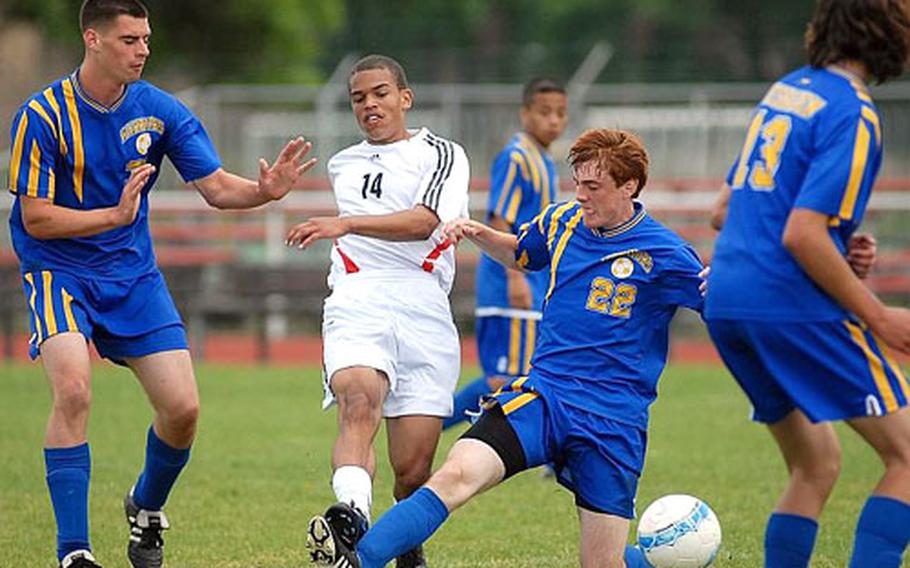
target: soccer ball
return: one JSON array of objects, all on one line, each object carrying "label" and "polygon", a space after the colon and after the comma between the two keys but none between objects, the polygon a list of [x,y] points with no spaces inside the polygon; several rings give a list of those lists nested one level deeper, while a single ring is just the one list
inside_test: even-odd
[{"label": "soccer ball", "polygon": [[642,515],[638,524],[638,543],[648,561],[656,568],[703,568],[711,564],[717,554],[721,541],[721,528],[717,517],[707,504],[695,497],[688,495],[676,494],[661,497],[648,506]]}]

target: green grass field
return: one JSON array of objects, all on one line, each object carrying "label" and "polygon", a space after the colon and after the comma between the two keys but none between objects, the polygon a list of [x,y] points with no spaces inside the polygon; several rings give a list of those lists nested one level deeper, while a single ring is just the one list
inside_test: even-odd
[{"label": "green grass field", "polygon": [[[190,464],[166,507],[174,529],[166,533],[168,566],[176,568],[251,567],[296,567],[305,565],[305,527],[307,519],[331,503],[329,452],[335,431],[334,414],[320,412],[321,386],[318,370],[200,366],[197,370],[203,405],[199,435]],[[676,365],[667,369],[653,413],[647,464],[640,486],[638,511],[659,495],[684,491],[705,499],[719,515],[725,537],[717,568],[762,566],[761,544],[764,522],[784,481],[784,467],[765,429],[749,423],[747,402],[723,370],[713,367]],[[521,475],[459,509],[427,545],[433,567],[576,567],[577,524],[571,495],[534,471]],[[49,397],[39,366],[0,366],[0,546],[2,567],[55,567],[53,517],[45,486],[41,447]],[[129,373],[105,364],[96,367],[90,437],[92,448],[91,533],[96,554],[105,567],[125,566],[126,531],[120,501],[140,469],[150,411],[138,386]],[[855,516],[882,469],[875,457],[851,431],[841,430],[844,452],[843,475],[824,515],[813,567],[844,567],[850,552]],[[383,462],[377,475],[374,500],[377,514],[390,505],[391,473]],[[439,460],[458,435],[445,435]]]}]

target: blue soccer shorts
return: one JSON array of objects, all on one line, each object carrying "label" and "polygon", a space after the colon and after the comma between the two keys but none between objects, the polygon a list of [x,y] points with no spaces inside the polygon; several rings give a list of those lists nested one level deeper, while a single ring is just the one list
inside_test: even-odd
[{"label": "blue soccer shorts", "polygon": [[713,320],[707,322],[709,332],[723,360],[752,403],[754,421],[771,424],[776,423],[797,407],[813,422],[828,421],[887,414],[907,405],[910,394],[907,381],[900,368],[879,339],[865,325],[853,320],[819,322],[775,323],[751,321]]},{"label": "blue soccer shorts", "polygon": [[534,389],[526,376],[508,385],[486,400],[482,417],[461,437],[483,441],[495,450],[506,466],[506,478],[533,467],[550,464],[555,468],[558,481],[575,495],[575,503],[580,508],[630,519],[634,517],[635,495],[644,460],[646,437],[645,430],[565,405],[554,396],[546,398]]},{"label": "blue soccer shorts", "polygon": [[128,357],[138,357],[164,351],[188,348],[187,337],[181,320],[162,275],[157,270],[134,279],[111,281],[82,278],[67,272],[52,270],[23,273],[23,285],[30,312],[31,337],[29,342],[31,359],[38,358],[42,342],[58,333],[76,332],[93,342],[102,356],[120,364]]},{"label": "blue soccer shorts", "polygon": [[477,318],[475,326],[479,360],[485,377],[504,377],[513,379],[528,374],[536,337],[537,319],[496,316],[483,316]]}]

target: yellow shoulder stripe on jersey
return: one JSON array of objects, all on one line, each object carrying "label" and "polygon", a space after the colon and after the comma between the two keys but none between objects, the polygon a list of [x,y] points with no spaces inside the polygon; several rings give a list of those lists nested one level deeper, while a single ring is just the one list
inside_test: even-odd
[{"label": "yellow shoulder stripe on jersey", "polygon": [[42,271],[43,288],[44,314],[48,337],[57,334],[57,325],[52,296],[52,273],[49,271]]},{"label": "yellow shoulder stripe on jersey", "polygon": [[861,111],[862,116],[872,124],[875,134],[877,146],[881,145],[882,139],[881,127],[878,114],[869,106],[863,105]]},{"label": "yellow shoulder stripe on jersey", "polygon": [[898,406],[894,392],[885,373],[881,359],[873,352],[860,326],[849,321],[843,321],[848,330],[854,342],[863,352],[867,360],[872,377],[885,405],[886,411],[890,413],[896,410]]},{"label": "yellow shoulder stripe on jersey", "polygon": [[50,127],[53,132],[56,138],[58,134],[57,128],[55,124],[45,110],[37,101],[33,99],[29,102],[28,107],[37,113]]},{"label": "yellow shoulder stripe on jersey", "polygon": [[72,311],[72,303],[73,297],[69,294],[65,288],[61,288],[62,303],[67,325],[67,331],[72,332],[78,332],[79,330]]},{"label": "yellow shoulder stripe on jersey", "polygon": [[550,182],[548,170],[546,166],[546,161],[543,156],[537,143],[525,136],[523,146],[526,150],[530,158],[535,164],[535,166],[540,173],[538,177],[535,181],[534,191],[548,197]]},{"label": "yellow shoulder stripe on jersey", "polygon": [[20,172],[23,152],[24,140],[28,124],[28,113],[23,111],[14,138],[10,162],[9,179],[10,188],[14,193],[18,191],[18,180]]},{"label": "yellow shoulder stripe on jersey", "polygon": [[773,85],[760,103],[773,109],[793,114],[805,119],[809,119],[826,106],[828,102],[816,93],[779,82]]},{"label": "yellow shoulder stripe on jersey", "polygon": [[73,179],[75,195],[80,202],[83,200],[83,184],[85,161],[81,123],[78,112],[72,83],[70,79],[63,79],[62,86],[67,110],[72,132],[74,161]]},{"label": "yellow shoulder stripe on jersey", "polygon": [[574,201],[569,201],[556,209],[550,219],[547,237],[547,247],[548,251],[552,250],[553,243],[558,227],[559,221],[564,214],[577,203]]},{"label": "yellow shoulder stripe on jersey", "polygon": [[566,223],[566,227],[556,247],[551,264],[550,273],[550,283],[544,301],[548,301],[555,287],[558,269],[561,258],[570,239],[576,227],[582,218],[583,211],[580,207],[570,220]]},{"label": "yellow shoulder stripe on jersey", "polygon": [[522,199],[522,191],[519,189],[513,191],[512,196],[507,209],[503,215],[504,220],[510,223],[514,223],[516,221],[518,212]]},{"label": "yellow shoulder stripe on jersey", "polygon": [[534,400],[539,396],[537,392],[527,392],[511,400],[502,406],[503,413],[507,415],[515,411]]},{"label": "yellow shoulder stripe on jersey", "polygon": [[517,261],[518,266],[522,268],[526,268],[530,260],[527,250],[524,250]]},{"label": "yellow shoulder stripe on jersey", "polygon": [[36,304],[37,290],[35,286],[34,278],[32,273],[27,273],[23,276],[31,288],[31,292],[29,296],[29,303],[34,319],[35,331],[37,338],[37,343],[40,344],[43,339],[41,321],[36,308]]},{"label": "yellow shoulder stripe on jersey", "polygon": [[60,146],[60,152],[61,156],[65,156],[67,153],[67,146],[63,130],[61,110],[59,105],[54,95],[52,88],[48,87],[43,93],[45,99],[53,111],[57,122],[59,135],[58,138]]},{"label": "yellow shoulder stripe on jersey", "polygon": [[33,139],[29,159],[29,173],[27,183],[27,195],[30,197],[37,197],[41,171],[41,152],[36,140]]},{"label": "yellow shoulder stripe on jersey", "polygon": [[539,170],[539,167],[536,162],[530,154],[533,152],[533,143],[529,141],[526,136],[522,136],[522,141],[520,144],[521,148],[524,149],[526,154],[528,154],[528,158],[527,163],[529,167],[531,176],[531,180],[535,191],[538,191],[541,186],[541,174]]},{"label": "yellow shoulder stripe on jersey", "polygon": [[858,123],[848,182],[840,207],[838,216],[842,219],[848,220],[852,218],[866,166],[871,136],[868,129],[861,118]]}]

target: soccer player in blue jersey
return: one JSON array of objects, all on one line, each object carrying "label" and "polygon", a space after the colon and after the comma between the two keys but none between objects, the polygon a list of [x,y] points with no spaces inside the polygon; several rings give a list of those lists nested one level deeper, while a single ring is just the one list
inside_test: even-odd
[{"label": "soccer player in blue jersey", "polygon": [[[486,254],[482,254],[477,268],[476,283],[477,302],[476,329],[478,353],[483,374],[457,393],[453,415],[443,423],[447,429],[466,420],[468,412],[478,412],[480,398],[512,380],[528,373],[547,281],[544,272],[527,273],[502,266]],[[557,199],[558,183],[555,163],[548,152],[549,147],[563,133],[568,119],[566,94],[564,88],[552,80],[540,78],[529,81],[524,87],[520,118],[523,130],[515,135],[495,158],[492,166],[490,190],[486,212],[486,223],[497,230],[517,234],[519,227],[532,219]]]},{"label": "soccer player in blue jersey", "polygon": [[162,531],[169,526],[161,507],[188,458],[196,428],[199,402],[185,331],[153,256],[148,222],[149,194],[165,155],[214,208],[250,208],[283,197],[315,160],[302,161],[311,146],[299,138],[289,143],[271,166],[261,159],[258,182],[223,171],[216,151],[198,119],[174,97],[139,79],[149,53],[150,30],[147,9],[137,0],[85,0],[80,15],[85,54],[79,69],[26,100],[13,119],[9,190],[16,196],[10,219],[11,238],[19,261],[32,324],[31,357],[41,359],[54,399],[44,442],[47,483],[57,524],[57,554],[61,567],[95,567],[88,532],[88,491],[91,466],[87,429],[91,397],[88,341],[92,341],[102,356],[130,367],[145,391],[155,412],[147,437],[145,466],[124,502],[130,530],[128,557],[135,568],[162,566]]},{"label": "soccer player in blue jersey", "polygon": [[841,452],[832,421],[844,420],[874,449],[885,465],[884,474],[867,500],[857,523],[851,567],[898,567],[910,535],[910,386],[888,348],[910,353],[910,310],[886,306],[861,282],[874,254],[874,240],[853,234],[860,225],[882,160],[882,124],[866,84],[900,75],[910,50],[910,18],[906,2],[895,0],[820,0],[806,35],[809,64],[775,82],[753,112],[743,148],[732,167],[714,214],[714,225],[723,226],[716,245],[705,310],[709,331],[724,361],[752,404],[754,420],[767,425],[785,460],[790,479],[768,521],[765,536],[765,567],[808,567],[818,528],[817,521],[839,475]]},{"label": "soccer player in blue jersey", "polygon": [[576,188],[574,201],[552,204],[513,235],[464,218],[447,227],[452,239],[468,238],[506,267],[547,273],[544,308],[530,374],[513,381],[485,400],[481,417],[453,447],[445,463],[422,488],[390,509],[351,551],[334,535],[329,524],[318,517],[310,523],[319,530],[329,566],[375,568],[430,537],[453,511],[475,495],[528,468],[548,463],[554,464],[558,481],[574,493],[581,526],[580,563],[585,568],[644,566],[640,551],[625,545],[638,481],[644,462],[649,407],[656,397],[656,382],[667,360],[669,322],[679,306],[702,310],[702,265],[695,251],[677,235],[651,218],[636,199],[647,181],[648,157],[636,136],[619,130],[598,129],[585,132],[575,142],[569,153]]}]

